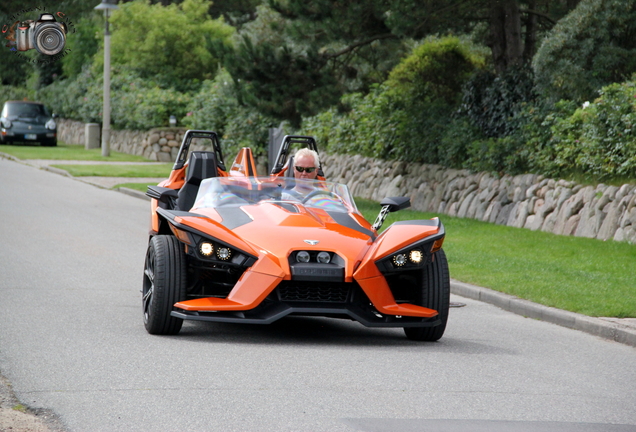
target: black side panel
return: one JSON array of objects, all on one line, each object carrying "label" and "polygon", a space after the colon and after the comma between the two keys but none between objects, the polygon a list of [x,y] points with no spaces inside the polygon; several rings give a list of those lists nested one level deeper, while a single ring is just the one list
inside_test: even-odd
[{"label": "black side panel", "polygon": [[214,209],[223,217],[222,225],[231,230],[248,223],[252,222],[252,219],[239,207],[223,207]]},{"label": "black side panel", "polygon": [[375,236],[373,232],[363,227],[354,219],[347,213],[335,212],[328,212],[329,216],[337,223],[341,225],[352,229],[370,237],[374,242]]}]

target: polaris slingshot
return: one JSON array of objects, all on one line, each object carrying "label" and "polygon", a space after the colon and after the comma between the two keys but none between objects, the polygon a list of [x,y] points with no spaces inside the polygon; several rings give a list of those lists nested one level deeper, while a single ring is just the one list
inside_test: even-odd
[{"label": "polaris slingshot", "polygon": [[[252,150],[244,147],[230,166],[226,168],[216,132],[190,130],[185,135],[170,177],[156,186],[149,186],[147,194],[151,199],[151,219],[150,238],[146,256],[142,294],[143,318],[147,331],[152,334],[178,334],[184,320],[261,324],[271,323],[288,315],[318,316],[351,319],[369,327],[402,327],[410,340],[435,341],[443,336],[448,318],[450,287],[447,260],[442,249],[445,233],[443,224],[437,218],[396,222],[379,234],[379,230],[387,214],[410,206],[408,197],[392,197],[381,201],[382,209],[373,225],[364,219],[345,185],[328,181],[319,166],[317,180],[296,180],[293,176],[292,146],[305,146],[317,151],[315,140],[311,137],[285,136],[272,171],[268,176],[258,176]],[[302,181],[303,195],[293,192]]]}]

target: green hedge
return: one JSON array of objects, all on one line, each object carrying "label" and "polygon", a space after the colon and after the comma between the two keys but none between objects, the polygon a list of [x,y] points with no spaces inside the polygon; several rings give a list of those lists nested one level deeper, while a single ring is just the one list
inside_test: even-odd
[{"label": "green hedge", "polygon": [[182,124],[193,129],[215,130],[223,142],[224,150],[229,154],[236,154],[241,147],[251,147],[256,156],[267,154],[269,128],[276,126],[275,120],[260,113],[255,109],[240,103],[237,87],[233,79],[227,71],[220,70],[215,79],[203,81],[200,91],[190,97],[186,106],[187,112],[181,119]]},{"label": "green hedge", "polygon": [[555,158],[545,165],[545,170],[562,174],[570,171],[588,173],[599,179],[621,177],[636,178],[636,80],[623,83],[612,84],[600,90],[600,97],[590,104],[586,103],[575,111],[570,117],[555,122],[551,129],[553,133],[551,142]]},{"label": "green hedge", "polygon": [[[429,39],[419,46],[393,70],[386,82],[381,85],[373,87],[367,95],[351,94],[342,98],[340,108],[333,108],[314,117],[303,120],[303,133],[316,135],[332,152],[357,153],[378,158],[395,159],[450,165],[456,164],[459,156],[464,150],[463,145],[444,146],[454,132],[455,123],[451,121],[461,102],[463,85],[474,71],[484,66],[484,59],[467,43],[455,37]],[[453,144],[458,144],[453,137]]]}]

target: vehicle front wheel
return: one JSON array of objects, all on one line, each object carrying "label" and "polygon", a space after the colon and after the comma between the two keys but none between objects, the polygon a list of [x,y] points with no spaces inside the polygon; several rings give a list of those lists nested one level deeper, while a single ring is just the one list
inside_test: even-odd
[{"label": "vehicle front wheel", "polygon": [[150,334],[167,335],[173,335],[178,334],[184,320],[170,316],[174,304],[186,298],[186,259],[183,247],[175,237],[167,235],[156,235],[150,241],[146,255],[143,282],[142,299],[144,323],[146,329]]},{"label": "vehicle front wheel", "polygon": [[448,317],[450,301],[450,282],[448,264],[444,251],[440,250],[433,254],[433,260],[422,271],[421,278],[421,284],[416,295],[416,304],[428,308],[438,311],[438,317],[442,322],[434,327],[405,327],[404,331],[408,339],[420,341],[436,341],[440,339],[444,333],[446,326]]}]

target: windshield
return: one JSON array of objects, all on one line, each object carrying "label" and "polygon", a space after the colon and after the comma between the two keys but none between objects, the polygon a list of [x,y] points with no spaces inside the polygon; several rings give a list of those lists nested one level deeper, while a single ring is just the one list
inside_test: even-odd
[{"label": "windshield", "polygon": [[332,182],[316,180],[301,180],[285,178],[267,177],[218,177],[202,180],[193,209],[212,208],[249,205],[288,203],[328,211],[345,212],[357,212],[354,202],[346,185]]},{"label": "windshield", "polygon": [[11,103],[6,103],[4,107],[3,114],[2,112],[3,117],[29,117],[34,118],[40,116],[51,117],[48,111],[44,105],[32,103],[13,102]]}]

